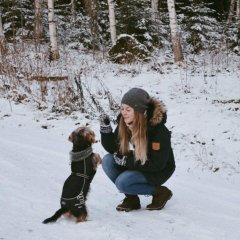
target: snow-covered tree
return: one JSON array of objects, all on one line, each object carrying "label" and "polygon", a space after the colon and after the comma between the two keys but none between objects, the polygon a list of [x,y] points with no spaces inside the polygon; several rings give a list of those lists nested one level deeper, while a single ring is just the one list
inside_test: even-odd
[{"label": "snow-covered tree", "polygon": [[222,25],[218,22],[215,16],[215,12],[212,6],[212,1],[196,0],[188,0],[189,5],[183,4],[178,4],[180,15],[179,13],[180,19],[180,23],[182,28],[184,32],[182,41],[186,43],[185,47],[186,51],[190,51],[195,53],[199,53],[202,50],[207,48],[211,49],[212,48],[216,48],[220,42],[222,36],[218,33],[221,33],[222,29]]},{"label": "snow-covered tree", "polygon": [[4,37],[3,27],[2,22],[2,7],[0,7],[0,42]]},{"label": "snow-covered tree", "polygon": [[[98,18],[99,34],[101,47],[103,51],[107,51],[108,48],[112,46],[111,35],[109,29],[110,29],[109,16],[109,12],[108,5],[106,0],[99,0],[99,9]],[[116,13],[116,4],[115,6],[115,15]],[[116,19],[116,16],[115,17]]]},{"label": "snow-covered tree", "polygon": [[[238,31],[237,29],[238,35],[237,34],[238,38],[237,36],[238,46],[240,46],[240,0],[238,0],[237,5],[237,27]],[[240,50],[239,51],[240,53]]]},{"label": "snow-covered tree", "polygon": [[75,49],[83,48],[88,48],[91,44],[90,40],[91,38],[89,18],[84,11],[84,5],[83,1],[68,1],[68,2],[61,0],[55,0],[55,16],[57,24],[58,30],[58,38],[59,44],[64,44],[62,45],[68,46]]},{"label": "snow-covered tree", "polygon": [[170,28],[169,17],[167,2],[167,0],[162,0],[158,1],[158,10],[155,14],[155,19],[152,23],[152,27],[157,34],[155,37],[156,38],[158,42],[157,47],[169,47],[171,44]]},{"label": "snow-covered tree", "polygon": [[2,7],[0,7],[0,54],[2,55],[6,52],[5,39],[3,30],[2,19]]},{"label": "snow-covered tree", "polygon": [[16,40],[20,39],[31,38],[32,36],[32,32],[34,24],[34,11],[33,2],[30,0],[18,0],[20,1],[14,0],[9,1],[7,0],[1,0],[0,3],[0,7],[2,7],[2,11],[3,29],[6,39],[11,40]]},{"label": "snow-covered tree", "polygon": [[108,0],[109,15],[110,31],[111,35],[112,45],[115,45],[117,36],[116,35],[116,27],[115,10],[115,1],[113,0]]},{"label": "snow-covered tree", "polygon": [[57,39],[57,35],[56,24],[54,14],[54,0],[48,0],[48,17],[49,27],[50,45],[50,60],[56,60],[60,58],[60,56],[58,48]]},{"label": "snow-covered tree", "polygon": [[158,5],[159,1],[157,0],[151,0],[151,5],[152,13],[152,17],[153,21],[157,21],[156,20],[158,16]]},{"label": "snow-covered tree", "polygon": [[100,43],[99,42],[99,35],[98,18],[98,11],[99,5],[97,0],[84,0],[85,4],[86,11],[87,13],[88,18],[89,16],[89,21],[91,33],[91,43],[93,51],[98,50],[99,48]]},{"label": "snow-covered tree", "polygon": [[152,23],[152,17],[151,0],[127,0],[123,1],[121,0],[117,0],[116,14],[117,26],[117,35],[122,34],[128,34],[134,37],[141,43],[142,43],[150,49],[154,46],[154,42],[157,42],[156,39],[157,32]]},{"label": "snow-covered tree", "polygon": [[234,49],[235,52],[239,53],[240,51],[240,0],[231,0],[229,8],[229,10],[226,27],[226,33],[228,46],[230,46],[230,48]]},{"label": "snow-covered tree", "polygon": [[168,0],[167,3],[168,3],[168,7],[170,23],[171,35],[172,45],[174,56],[174,58],[176,62],[181,61],[183,61],[183,55],[181,43],[180,38],[180,32],[178,28],[176,13],[175,6],[175,0]]},{"label": "snow-covered tree", "polygon": [[71,14],[74,19],[76,15],[76,0],[71,0],[70,7],[71,5]]},{"label": "snow-covered tree", "polygon": [[233,18],[235,11],[235,7],[238,0],[231,0],[230,3],[229,11],[228,16],[227,23],[230,24]]},{"label": "snow-covered tree", "polygon": [[36,49],[37,51],[38,46],[39,46],[42,33],[42,0],[36,0],[34,1],[35,5],[35,11],[34,28],[34,37]]}]

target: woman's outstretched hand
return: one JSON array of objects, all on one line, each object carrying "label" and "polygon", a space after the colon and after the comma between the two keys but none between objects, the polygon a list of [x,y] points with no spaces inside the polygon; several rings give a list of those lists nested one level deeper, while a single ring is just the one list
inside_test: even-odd
[{"label": "woman's outstretched hand", "polygon": [[112,128],[110,123],[110,119],[108,115],[104,114],[103,114],[101,115],[100,116],[100,132],[103,133],[110,133],[112,132]]}]

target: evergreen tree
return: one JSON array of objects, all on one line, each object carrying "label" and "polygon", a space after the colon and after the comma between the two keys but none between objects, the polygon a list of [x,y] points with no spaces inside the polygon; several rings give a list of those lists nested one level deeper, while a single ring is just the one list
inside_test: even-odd
[{"label": "evergreen tree", "polygon": [[103,50],[111,46],[110,28],[109,22],[109,18],[108,13],[109,15],[107,1],[105,0],[99,0],[99,9],[98,20],[100,39],[100,43]]},{"label": "evergreen tree", "polygon": [[33,36],[34,21],[34,2],[30,0],[10,0],[12,1],[6,0],[1,0],[0,5],[3,9],[2,14],[2,18],[3,26],[5,37],[9,40],[15,40],[19,38],[24,39],[24,38],[28,38]]},{"label": "evergreen tree", "polygon": [[[160,41],[162,46],[169,47],[170,47],[171,43],[170,28],[169,14],[168,11],[167,0],[161,0],[159,3],[159,16],[158,21],[156,26],[158,27],[158,32]],[[178,18],[178,15],[177,16]]]},{"label": "evergreen tree", "polygon": [[229,5],[228,17],[225,26],[225,34],[224,34],[227,45],[229,48],[234,50],[234,52],[239,54],[240,52],[240,0],[231,0],[230,4]]},{"label": "evergreen tree", "polygon": [[55,0],[55,13],[57,25],[58,34],[60,43],[73,48],[78,48],[82,46],[87,48],[91,45],[90,40],[90,35],[89,18],[86,14],[85,6],[84,5],[84,1],[74,1],[74,13],[72,9],[71,1],[61,0]]},{"label": "evergreen tree", "polygon": [[230,4],[229,0],[212,0],[212,3],[214,4],[210,5],[211,10],[212,9],[216,11],[215,12],[214,15],[217,20],[220,21],[226,20],[229,8],[229,2]]},{"label": "evergreen tree", "polygon": [[[103,0],[98,0],[97,13],[95,16],[92,15],[92,9],[88,9],[92,7],[91,1],[81,0],[75,0],[74,2],[75,14],[73,14],[71,5],[69,0],[55,0],[55,7],[57,23],[57,26],[59,34],[59,41],[63,44],[71,47],[72,48],[80,48],[93,49],[95,44],[95,48],[100,49],[104,48],[109,45],[110,35],[108,31],[109,27],[108,14],[108,10],[107,1]],[[97,19],[92,19],[94,16]],[[95,33],[92,32],[95,31]]]},{"label": "evergreen tree", "polygon": [[148,48],[152,48],[155,42],[156,44],[156,39],[158,35],[155,28],[152,23],[151,12],[151,4],[150,0],[117,0],[116,14],[117,24],[117,35],[123,34],[127,34],[132,36],[136,38],[139,42],[145,44]]},{"label": "evergreen tree", "polygon": [[221,29],[219,24],[214,16],[215,14],[215,10],[211,9],[212,2],[204,0],[187,0],[189,1],[183,0],[185,1],[179,1],[178,4],[180,16],[180,22],[183,29],[185,33],[183,37],[185,40],[187,50],[190,50],[191,52],[198,53],[202,50],[208,48],[212,48],[216,47],[216,43],[220,40],[220,35]]}]

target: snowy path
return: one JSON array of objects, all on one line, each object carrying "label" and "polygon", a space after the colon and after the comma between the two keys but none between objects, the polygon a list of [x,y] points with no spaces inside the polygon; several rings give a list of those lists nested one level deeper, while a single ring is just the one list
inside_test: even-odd
[{"label": "snowy path", "polygon": [[[73,124],[57,122],[55,127],[47,130],[40,128],[40,124],[31,121],[28,116],[12,116],[0,120],[0,205],[1,209],[0,228],[0,240],[15,240],[20,239],[29,240],[82,239],[107,240],[160,239],[177,240],[181,239],[188,240],[238,240],[240,235],[240,206],[239,174],[229,177],[217,172],[202,171],[196,168],[188,171],[189,163],[177,162],[177,169],[175,175],[166,185],[172,189],[174,196],[163,210],[150,212],[143,209],[150,201],[150,197],[141,196],[142,210],[127,213],[115,211],[115,206],[121,201],[123,197],[105,176],[100,165],[96,176],[93,181],[87,204],[89,209],[89,221],[81,224],[75,224],[72,220],[60,219],[56,224],[44,225],[40,222],[55,212],[59,207],[59,199],[63,182],[69,174],[68,155],[71,145],[67,141],[68,129],[72,129]],[[104,152],[99,143],[94,147],[102,156]],[[98,126],[93,125],[96,131]]]}]

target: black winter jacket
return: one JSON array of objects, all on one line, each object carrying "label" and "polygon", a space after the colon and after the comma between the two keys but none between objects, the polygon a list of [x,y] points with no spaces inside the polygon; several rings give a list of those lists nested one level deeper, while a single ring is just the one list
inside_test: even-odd
[{"label": "black winter jacket", "polygon": [[[175,169],[175,162],[173,152],[171,145],[171,133],[165,125],[167,117],[165,107],[162,102],[153,98],[151,99],[147,113],[148,123],[148,159],[144,165],[141,165],[140,161],[135,161],[133,154],[128,154],[126,161],[126,169],[131,170],[136,170],[142,172],[150,184],[157,185],[161,185],[168,180],[173,173]],[[112,153],[118,151],[118,125],[114,132],[108,133],[101,133],[101,141],[104,148],[107,152]]]}]

